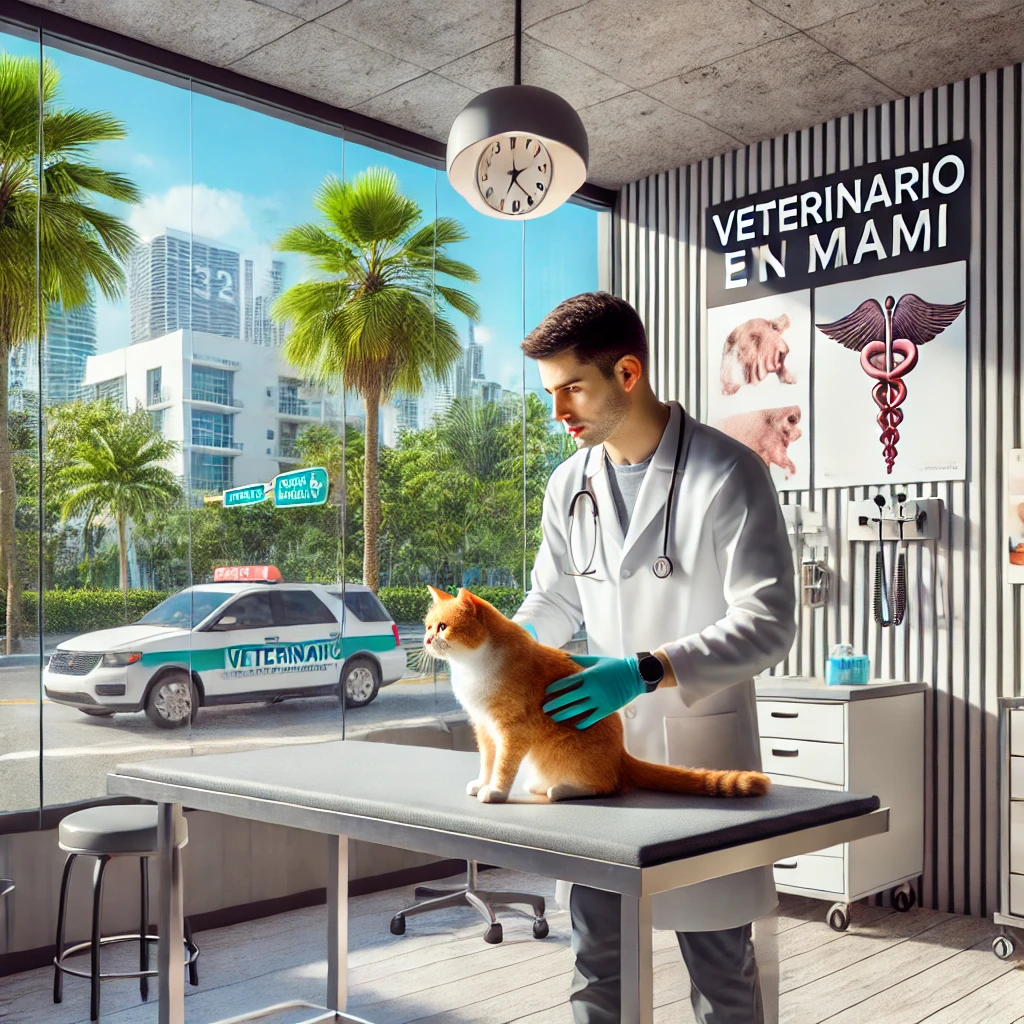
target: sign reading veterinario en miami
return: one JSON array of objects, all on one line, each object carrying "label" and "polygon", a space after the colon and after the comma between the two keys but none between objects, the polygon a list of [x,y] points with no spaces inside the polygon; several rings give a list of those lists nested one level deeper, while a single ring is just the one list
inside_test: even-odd
[{"label": "sign reading veterinario en miami", "polygon": [[780,490],[964,479],[966,455],[965,403],[967,262],[970,251],[970,143],[963,140],[709,206],[705,214],[708,422],[748,445],[764,460]]}]

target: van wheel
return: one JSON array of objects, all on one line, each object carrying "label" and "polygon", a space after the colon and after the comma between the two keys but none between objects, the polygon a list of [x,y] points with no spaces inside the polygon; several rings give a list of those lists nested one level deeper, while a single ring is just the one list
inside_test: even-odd
[{"label": "van wheel", "polygon": [[174,672],[166,674],[150,688],[145,701],[145,713],[152,723],[159,728],[168,729],[175,729],[183,727],[192,721],[197,707],[197,695],[191,679],[186,672]]},{"label": "van wheel", "polygon": [[371,660],[364,658],[354,658],[345,666],[341,688],[345,696],[346,707],[359,707],[366,706],[374,700],[379,690],[380,684],[379,670]]}]

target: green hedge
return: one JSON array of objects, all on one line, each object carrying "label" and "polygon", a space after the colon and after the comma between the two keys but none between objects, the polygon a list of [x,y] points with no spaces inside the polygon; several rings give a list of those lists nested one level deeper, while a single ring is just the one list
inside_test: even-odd
[{"label": "green hedge", "polygon": [[[49,634],[78,633],[119,626],[135,621],[168,596],[165,591],[129,590],[127,596],[127,610],[124,596],[120,590],[50,590],[43,593],[44,631]],[[34,634],[37,620],[38,595],[34,592],[22,592],[23,621],[26,634]],[[6,602],[0,595],[0,626],[6,617]]]},{"label": "green hedge", "polygon": [[[379,598],[396,622],[405,624],[421,623],[431,602],[431,597],[427,587],[423,586],[398,586],[381,588]],[[510,588],[481,586],[472,588],[474,594],[491,603],[507,616],[513,615],[523,601],[522,590]]]}]

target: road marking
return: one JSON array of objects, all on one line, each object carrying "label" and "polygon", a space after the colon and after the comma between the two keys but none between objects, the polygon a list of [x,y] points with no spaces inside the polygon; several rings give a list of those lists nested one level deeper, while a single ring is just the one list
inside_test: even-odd
[{"label": "road marking", "polygon": [[[0,705],[34,705],[40,703],[39,698],[35,699],[16,699],[0,700]],[[52,703],[49,699],[44,698],[42,703]]]}]

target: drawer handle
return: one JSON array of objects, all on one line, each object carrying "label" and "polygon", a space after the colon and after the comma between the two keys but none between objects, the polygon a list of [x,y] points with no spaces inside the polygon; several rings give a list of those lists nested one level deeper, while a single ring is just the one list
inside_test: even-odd
[{"label": "drawer handle", "polygon": [[774,864],[774,867],[778,869],[795,869],[798,865],[797,860],[792,862],[778,862]]},{"label": "drawer handle", "polygon": [[780,712],[774,711],[769,713],[772,718],[785,719],[795,719],[799,717],[799,712]]},{"label": "drawer handle", "polygon": [[797,757],[799,754],[799,750],[785,750],[773,748],[772,753],[773,756],[782,757]]}]

